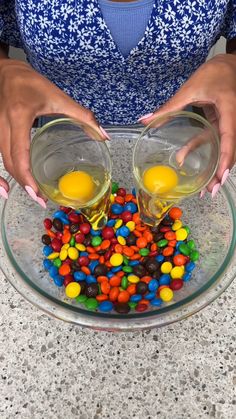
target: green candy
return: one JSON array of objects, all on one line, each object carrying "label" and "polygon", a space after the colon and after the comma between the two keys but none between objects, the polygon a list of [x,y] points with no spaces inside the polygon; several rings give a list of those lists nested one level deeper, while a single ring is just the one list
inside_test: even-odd
[{"label": "green candy", "polygon": [[185,229],[188,234],[188,236],[191,232],[189,227],[187,226],[183,226],[184,230]]},{"label": "green candy", "polygon": [[137,305],[137,303],[133,302],[129,302],[128,304],[131,309],[135,309],[135,308]]},{"label": "green candy", "polygon": [[61,262],[60,258],[56,258],[53,263],[55,267],[60,268],[62,264],[62,260]]},{"label": "green candy", "polygon": [[121,285],[122,289],[126,290],[128,286],[128,280],[126,276],[123,276],[122,280],[121,281]]},{"label": "green candy", "polygon": [[125,266],[121,269],[126,273],[130,273],[133,272],[133,268],[130,266]]},{"label": "green candy", "polygon": [[119,187],[118,183],[116,182],[112,182],[112,194],[114,194],[118,191]]},{"label": "green candy", "polygon": [[98,307],[98,303],[96,299],[94,298],[89,298],[85,301],[85,305],[88,310],[94,310]]},{"label": "green candy", "polygon": [[191,251],[190,255],[190,259],[193,263],[194,262],[198,261],[199,257],[199,252],[197,250],[192,250],[194,251]]},{"label": "green candy", "polygon": [[179,250],[183,255],[188,256],[190,252],[190,250],[187,245],[183,243],[184,244],[180,244],[179,249]]},{"label": "green candy", "polygon": [[159,248],[165,247],[168,243],[168,240],[164,239],[163,239],[159,241],[158,240],[157,244]]},{"label": "green candy", "polygon": [[128,266],[129,262],[129,259],[125,256],[123,256],[123,261],[124,265]]},{"label": "green candy", "polygon": [[191,250],[195,250],[196,249],[196,245],[194,241],[195,240],[189,240],[187,243],[188,248]]},{"label": "green candy", "polygon": [[148,248],[143,248],[139,250],[139,254],[142,256],[144,256],[144,257],[149,255],[150,252]]},{"label": "green candy", "polygon": [[87,301],[87,296],[85,295],[80,295],[74,299],[79,303],[85,303],[86,299]]},{"label": "green candy", "polygon": [[70,241],[70,246],[73,247],[74,247],[75,243],[75,237],[72,237]]},{"label": "green candy", "polygon": [[93,247],[95,247],[100,246],[100,245],[102,242],[102,238],[99,236],[94,236],[92,239],[91,243]]}]

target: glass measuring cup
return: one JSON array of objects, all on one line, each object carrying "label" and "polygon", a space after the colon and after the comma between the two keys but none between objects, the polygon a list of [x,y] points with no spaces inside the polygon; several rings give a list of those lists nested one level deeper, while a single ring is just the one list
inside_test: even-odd
[{"label": "glass measuring cup", "polygon": [[219,158],[219,139],[213,127],[203,118],[195,113],[182,111],[180,112],[168,113],[152,121],[142,132],[135,146],[133,154],[133,173],[136,185],[138,204],[141,218],[144,223],[154,226],[159,224],[172,206],[176,204],[182,199],[201,191],[210,181],[213,177],[217,169]]},{"label": "glass measuring cup", "polygon": [[103,227],[107,220],[107,215],[110,201],[111,185],[111,172],[112,168],[110,154],[107,146],[104,141],[100,141],[99,134],[90,128],[80,124],[70,119],[62,118],[48,123],[38,130],[32,141],[30,150],[31,168],[33,176],[41,192],[49,199],[57,204],[73,208],[80,211],[88,220],[92,225],[95,230]]}]

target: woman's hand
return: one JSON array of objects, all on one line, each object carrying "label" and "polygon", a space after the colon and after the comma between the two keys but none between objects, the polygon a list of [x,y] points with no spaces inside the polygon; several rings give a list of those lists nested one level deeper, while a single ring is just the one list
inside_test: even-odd
[{"label": "woman's hand", "polygon": [[[236,55],[222,54],[215,57],[202,65],[179,90],[170,100],[157,111],[150,115],[139,119],[144,125],[148,125],[153,119],[167,112],[171,112],[184,109],[188,105],[192,105],[202,107],[208,120],[217,130],[219,134],[221,142],[221,151],[220,160],[217,172],[215,176],[207,187],[207,190],[212,193],[212,197],[214,197],[227,178],[230,170],[236,161]],[[206,192],[202,191],[201,196]]]},{"label": "woman's hand", "polygon": [[[45,203],[38,194],[38,188],[31,174],[29,158],[30,140],[30,132],[35,118],[44,115],[66,115],[77,120],[88,133],[90,128],[98,133],[97,139],[105,140],[109,137],[99,125],[92,112],[79,105],[52,83],[32,69],[28,64],[18,61],[6,59],[1,59],[0,64],[0,150],[5,168],[26,190],[32,198],[45,208]],[[9,185],[4,179],[0,177],[0,193],[4,198],[8,198]]]}]

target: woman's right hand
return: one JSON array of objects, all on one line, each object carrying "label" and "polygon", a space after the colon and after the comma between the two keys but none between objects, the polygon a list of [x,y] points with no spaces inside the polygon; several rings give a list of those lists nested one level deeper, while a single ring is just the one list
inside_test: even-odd
[{"label": "woman's right hand", "polygon": [[[29,158],[31,129],[35,118],[44,115],[66,115],[71,118],[75,119],[82,125],[86,125],[86,132],[90,128],[98,133],[98,139],[105,140],[109,138],[105,131],[99,125],[91,111],[79,105],[67,95],[47,79],[35,71],[26,63],[19,61],[7,59],[2,59],[0,62],[0,124],[1,128],[0,135],[0,150],[5,168],[28,193],[36,201],[45,208],[45,202],[38,194],[38,188],[32,176],[30,169],[30,160]],[[4,198],[8,198],[9,184],[0,176],[0,193]]]}]

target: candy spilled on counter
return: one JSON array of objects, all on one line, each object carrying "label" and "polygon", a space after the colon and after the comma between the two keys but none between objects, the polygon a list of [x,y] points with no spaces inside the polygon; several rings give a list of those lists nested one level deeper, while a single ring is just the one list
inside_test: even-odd
[{"label": "candy spilled on counter", "polygon": [[183,287],[185,282],[190,280],[199,256],[194,240],[189,239],[190,229],[181,222],[182,212],[180,208],[175,207],[170,210],[168,216],[156,227],[150,227],[142,223],[139,216],[135,192],[127,193],[125,189],[119,187],[117,183],[113,182],[109,216],[106,226],[101,230],[94,230],[85,218],[79,212],[63,206],[53,214],[52,220],[48,218],[44,220],[45,233],[42,237],[44,258],[43,265],[56,287],[64,287],[66,299],[75,299],[78,304],[83,304],[87,310],[106,312],[114,311],[123,314],[133,311],[142,312],[152,307],[158,308],[174,299],[174,293]]}]

